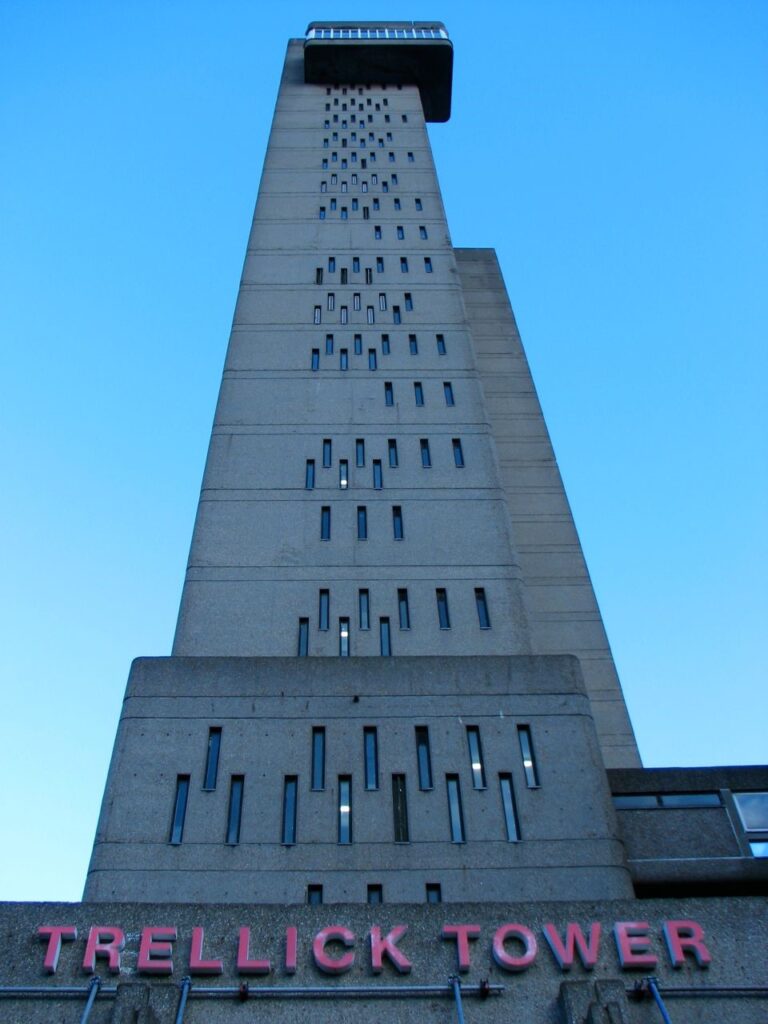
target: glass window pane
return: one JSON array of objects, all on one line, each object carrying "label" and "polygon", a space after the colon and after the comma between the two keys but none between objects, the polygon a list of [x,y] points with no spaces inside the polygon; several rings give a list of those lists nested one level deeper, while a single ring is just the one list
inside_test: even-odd
[{"label": "glass window pane", "polygon": [[675,808],[693,808],[720,807],[722,803],[719,793],[681,793],[679,794],[661,794],[659,798],[662,807]]},{"label": "glass window pane", "polygon": [[293,845],[296,841],[297,797],[297,776],[286,776],[284,782],[283,806],[282,841],[283,845]]},{"label": "glass window pane", "polygon": [[369,592],[366,588],[359,591],[359,628],[362,630],[368,630],[370,627],[370,611]]},{"label": "glass window pane", "polygon": [[380,618],[380,652],[382,656],[391,656],[392,652],[391,644],[390,623],[389,618],[385,617]]},{"label": "glass window pane", "polygon": [[744,827],[748,831],[768,831],[768,792],[752,792],[750,793],[734,793],[734,799]]},{"label": "glass window pane", "polygon": [[308,618],[300,618],[299,623],[298,648],[297,652],[298,656],[308,656],[308,644],[309,622]]},{"label": "glass window pane", "polygon": [[339,656],[347,658],[350,654],[350,631],[348,618],[339,618]]},{"label": "glass window pane", "polygon": [[214,790],[216,787],[218,766],[222,732],[221,728],[210,728],[209,732],[206,763],[204,785],[204,790]]},{"label": "glass window pane", "polygon": [[520,832],[515,799],[512,784],[511,776],[508,774],[499,774],[500,784],[501,796],[508,842],[514,842],[520,840]]},{"label": "glass window pane", "polygon": [[436,598],[438,613],[439,625],[440,629],[450,629],[450,618],[449,614],[446,589],[441,588],[436,588]]},{"label": "glass window pane", "polygon": [[364,730],[364,752],[365,786],[365,790],[378,790],[378,764],[377,731],[375,727],[366,727]]},{"label": "glass window pane", "polygon": [[441,887],[439,883],[426,883],[426,899],[428,903],[438,903],[442,902]]},{"label": "glass window pane", "polygon": [[404,587],[398,590],[398,602],[399,624],[400,628],[405,630],[410,629],[410,619],[409,612],[408,591]]},{"label": "glass window pane", "polygon": [[324,631],[329,629],[329,591],[326,589],[321,589],[319,593],[319,616],[318,629]]},{"label": "glass window pane", "polygon": [[227,833],[226,841],[229,845],[239,843],[242,809],[243,788],[244,782],[243,776],[233,776],[231,780]]},{"label": "glass window pane", "polygon": [[404,774],[393,774],[392,779],[394,842],[409,842],[406,785],[406,778]]},{"label": "glass window pane", "polygon": [[531,732],[529,726],[518,726],[518,734],[520,745],[524,771],[528,788],[536,788],[539,784],[536,764],[533,749]]},{"label": "glass window pane", "polygon": [[459,780],[457,775],[446,775],[448,799],[451,841],[455,843],[463,843],[465,839],[462,809]]},{"label": "glass window pane", "polygon": [[190,779],[189,775],[178,775],[177,782],[171,828],[169,839],[171,844],[179,844],[182,842]]},{"label": "glass window pane", "polygon": [[379,884],[371,884],[367,886],[367,900],[368,904],[381,904],[383,901],[383,887]]},{"label": "glass window pane", "polygon": [[428,728],[424,726],[415,728],[419,787],[420,790],[431,790],[433,786],[430,751]]},{"label": "glass window pane", "polygon": [[311,789],[319,791],[325,788],[325,727],[314,727],[312,730],[312,751],[311,774]]},{"label": "glass window pane", "polygon": [[473,781],[473,785],[475,789],[482,789],[486,788],[485,776],[479,728],[475,726],[467,726],[467,736],[469,751],[470,765]]},{"label": "glass window pane", "polygon": [[483,629],[489,629],[491,626],[485,592],[484,588],[475,588],[475,594],[476,604],[480,628]]},{"label": "glass window pane", "polygon": [[351,776],[340,776],[338,780],[338,842],[341,844],[350,844],[352,840],[351,809]]},{"label": "glass window pane", "polygon": [[616,809],[656,809],[659,805],[658,797],[654,794],[626,794],[613,796],[613,804]]}]

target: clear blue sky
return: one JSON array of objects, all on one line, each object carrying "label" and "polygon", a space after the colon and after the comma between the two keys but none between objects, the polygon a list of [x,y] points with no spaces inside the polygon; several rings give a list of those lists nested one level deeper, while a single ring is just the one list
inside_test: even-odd
[{"label": "clear blue sky", "polygon": [[[456,47],[453,119],[430,130],[455,246],[496,246],[541,397],[646,764],[744,763],[766,760],[766,544],[767,328],[768,4],[738,0],[648,0],[443,4],[422,9],[394,0],[385,7],[388,18],[439,17],[447,23]],[[314,18],[356,16],[360,3],[146,2],[4,0],[0,8],[0,370],[2,382],[0,643],[2,810],[0,899],[79,899],[130,659],[169,653],[210,424],[286,41]]]}]

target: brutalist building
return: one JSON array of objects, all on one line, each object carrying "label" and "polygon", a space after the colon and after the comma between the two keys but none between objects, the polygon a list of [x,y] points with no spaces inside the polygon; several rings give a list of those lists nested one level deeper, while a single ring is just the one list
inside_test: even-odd
[{"label": "brutalist building", "polygon": [[493,249],[452,248],[426,127],[450,115],[453,45],[438,22],[316,23],[288,46],[215,416],[172,656],[137,659],[130,675],[82,904],[6,904],[2,911],[0,1014],[8,1021],[181,1022],[332,1020],[586,1022],[764,1022],[768,1020],[766,891],[768,887],[768,771],[750,767],[644,770],[550,441]]}]

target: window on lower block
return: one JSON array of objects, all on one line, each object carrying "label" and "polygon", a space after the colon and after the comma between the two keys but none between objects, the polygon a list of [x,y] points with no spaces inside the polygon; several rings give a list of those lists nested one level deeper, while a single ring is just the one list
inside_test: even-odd
[{"label": "window on lower block", "polygon": [[364,467],[365,463],[365,443],[364,439],[358,438],[356,441],[355,449],[356,453],[356,467]]},{"label": "window on lower block", "polygon": [[419,789],[423,791],[431,790],[433,786],[429,737],[428,728],[425,726],[416,726],[415,732]]},{"label": "window on lower block", "polygon": [[352,787],[351,776],[346,775],[338,777],[338,843],[345,845],[352,843],[352,809],[351,805]]},{"label": "window on lower block", "polygon": [[463,468],[465,464],[464,461],[462,443],[460,439],[455,438],[451,440],[455,466],[458,468]]},{"label": "window on lower block", "polygon": [[326,632],[329,628],[329,589],[320,589],[319,596],[318,629]]},{"label": "window on lower block", "polygon": [[399,324],[402,322],[401,317],[401,312],[399,306],[395,305],[393,308],[393,324]]},{"label": "window on lower block", "polygon": [[409,271],[408,265],[408,261],[406,257],[400,257],[400,268],[402,273],[408,273]]},{"label": "window on lower block", "polygon": [[340,324],[348,324],[348,308],[346,305],[342,305],[340,311]]},{"label": "window on lower block", "polygon": [[353,308],[356,312],[361,310],[361,293],[353,293]]},{"label": "window on lower block", "polygon": [[366,285],[371,285],[373,282],[373,273],[372,268],[368,267],[365,270],[365,281]]},{"label": "window on lower block", "polygon": [[348,354],[348,350],[345,348],[341,348],[339,354],[339,363],[340,371],[347,371],[349,366]]},{"label": "window on lower block", "polygon": [[431,459],[430,448],[428,439],[420,439],[421,464],[423,468],[431,468]]},{"label": "window on lower block", "polygon": [[284,780],[282,824],[282,832],[281,841],[283,845],[292,845],[296,844],[297,824],[297,798],[298,780],[297,776],[286,776]]},{"label": "window on lower block", "polygon": [[321,509],[321,540],[325,541],[329,541],[331,537],[331,510],[330,506],[323,506]]},{"label": "window on lower block", "polygon": [[365,727],[363,735],[364,743],[364,767],[365,789],[368,791],[377,790],[379,785],[378,780],[378,752],[377,731],[376,727]]},{"label": "window on lower block", "polygon": [[406,630],[410,629],[409,601],[407,588],[400,588],[397,593],[398,597],[399,626],[401,630]]},{"label": "window on lower block", "polygon": [[370,305],[366,307],[366,315],[368,324],[373,324],[375,321],[375,316],[374,307]]},{"label": "window on lower block", "polygon": [[329,468],[332,463],[332,439],[323,439],[322,447],[323,461],[323,468]]},{"label": "window on lower block", "polygon": [[308,650],[309,618],[300,618],[299,623],[298,643],[297,656],[308,656]]},{"label": "window on lower block", "polygon": [[376,269],[377,273],[384,272],[384,261],[383,257],[376,257]]},{"label": "window on lower block", "polygon": [[207,791],[212,791],[216,789],[218,767],[222,734],[222,729],[219,727],[212,727],[209,729],[203,789]]},{"label": "window on lower block", "polygon": [[414,199],[416,211],[422,211],[423,209],[423,204],[421,198],[416,198]]},{"label": "window on lower block", "polygon": [[467,736],[469,755],[473,786],[476,789],[486,789],[485,772],[479,728],[476,726],[467,726],[466,730]]},{"label": "window on lower block", "polygon": [[377,369],[377,354],[375,349],[369,349],[368,354],[368,366],[369,370],[374,371]]},{"label": "window on lower block", "polygon": [[403,226],[397,224],[396,231],[396,236],[398,240],[402,240],[405,238],[405,234]]},{"label": "window on lower block", "polygon": [[414,334],[409,334],[409,350],[411,355],[418,355],[418,345],[417,336]]},{"label": "window on lower block", "polygon": [[402,774],[392,774],[392,791],[394,838],[395,842],[405,843],[409,842],[409,832],[407,807],[406,776]]},{"label": "window on lower block", "polygon": [[366,506],[357,506],[357,540],[367,540],[367,510]]},{"label": "window on lower block", "polygon": [[367,887],[367,904],[383,904],[383,888],[381,884],[369,884]]},{"label": "window on lower block", "polygon": [[443,334],[437,334],[436,339],[437,351],[439,355],[446,355],[446,346],[444,336]]},{"label": "window on lower block", "polygon": [[388,334],[381,334],[381,346],[383,355],[390,355],[390,339]]},{"label": "window on lower block", "polygon": [[404,305],[406,311],[413,311],[414,306],[412,297],[411,293],[404,293]]},{"label": "window on lower block", "polygon": [[419,235],[421,239],[428,239],[428,234],[426,226],[420,224],[419,229]]},{"label": "window on lower block", "polygon": [[318,371],[320,366],[320,352],[318,348],[313,348],[311,355],[311,371]]},{"label": "window on lower block", "polygon": [[169,842],[174,845],[182,843],[186,811],[187,807],[190,779],[190,775],[178,775],[177,779],[171,826],[169,837]]},{"label": "window on lower block", "polygon": [[333,256],[328,256],[328,269],[329,273],[335,272],[336,268],[336,258]]},{"label": "window on lower block", "polygon": [[506,829],[507,841],[512,842],[519,841],[521,837],[518,816],[511,775],[507,773],[500,773],[499,777],[501,797]]},{"label": "window on lower block", "polygon": [[359,629],[362,630],[370,630],[370,599],[368,589],[360,589],[358,593]]},{"label": "window on lower block", "polygon": [[381,226],[378,225],[374,227],[374,238],[379,241],[382,237],[382,233]]},{"label": "window on lower block", "polygon": [[398,452],[396,439],[388,439],[388,460],[390,468],[398,468]]},{"label": "window on lower block", "polygon": [[373,485],[374,489],[382,489],[383,485],[382,465],[381,460],[373,460]]},{"label": "window on lower block", "polygon": [[334,350],[334,334],[326,334],[325,343],[325,355],[332,355]]},{"label": "window on lower block", "polygon": [[349,618],[339,618],[339,657],[348,657],[350,654],[350,627]]},{"label": "window on lower block", "polygon": [[322,905],[323,901],[323,886],[320,884],[309,884],[307,887],[307,904],[314,906]]},{"label": "window on lower block", "polygon": [[389,617],[383,617],[379,619],[380,633],[380,654],[383,656],[392,656],[390,622]]},{"label": "window on lower block", "polygon": [[393,535],[395,540],[400,540],[404,539],[404,530],[402,510],[401,506],[393,506],[392,511]]},{"label": "window on lower block", "polygon": [[314,791],[322,791],[325,787],[325,750],[326,736],[324,727],[313,727],[312,732],[311,775],[311,789]]},{"label": "window on lower block", "polygon": [[486,596],[484,588],[475,588],[475,597],[480,629],[490,629],[491,627]]},{"label": "window on lower block", "polygon": [[436,588],[436,600],[438,613],[439,625],[440,629],[450,629],[450,620],[447,596],[447,591],[442,588]]},{"label": "window on lower block", "polygon": [[314,324],[321,324],[321,307],[317,304],[314,308],[313,320]]},{"label": "window on lower block", "polygon": [[455,843],[465,843],[465,836],[459,778],[457,774],[447,774],[446,779],[451,841]]},{"label": "window on lower block", "polygon": [[433,903],[431,904],[441,903],[442,901],[441,885],[438,883],[426,883],[426,899],[427,903]]},{"label": "window on lower block", "polygon": [[323,267],[318,267],[320,268],[316,268],[315,277],[315,283],[319,285],[323,283]]},{"label": "window on lower block", "polygon": [[391,382],[385,382],[384,386],[385,396],[385,406],[394,406],[393,385]]},{"label": "window on lower block", "polygon": [[231,779],[226,838],[226,843],[232,845],[239,843],[242,814],[242,807],[244,783],[244,777],[240,775],[233,775]]},{"label": "window on lower block", "polygon": [[454,406],[455,402],[454,399],[454,395],[452,385],[450,382],[444,382],[443,386],[444,390],[445,401],[447,406]]},{"label": "window on lower block", "polygon": [[423,387],[421,382],[414,382],[414,388],[415,402],[416,406],[424,406],[424,396]]},{"label": "window on lower block", "polygon": [[517,729],[526,783],[529,788],[537,788],[539,784],[538,779],[538,774],[534,752],[531,730],[528,725],[520,725]]},{"label": "window on lower block", "polygon": [[354,334],[354,351],[356,355],[362,355],[362,335],[358,334]]},{"label": "window on lower block", "polygon": [[339,485],[340,489],[347,489],[349,484],[348,465],[348,460],[344,459],[339,461]]}]

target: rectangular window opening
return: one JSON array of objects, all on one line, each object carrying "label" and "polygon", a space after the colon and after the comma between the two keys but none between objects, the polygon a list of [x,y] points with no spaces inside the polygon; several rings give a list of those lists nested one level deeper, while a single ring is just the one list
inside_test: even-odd
[{"label": "rectangular window opening", "polygon": [[394,838],[395,843],[409,843],[409,831],[407,805],[406,776],[402,774],[392,774],[392,791]]},{"label": "rectangular window opening", "polygon": [[347,845],[352,843],[352,810],[351,803],[352,781],[349,775],[338,776],[338,844]]},{"label": "rectangular window opening", "polygon": [[377,737],[377,731],[376,727],[365,727],[363,735],[364,743],[364,766],[365,788],[367,791],[378,790],[379,786],[378,746]]},{"label": "rectangular window opening", "polygon": [[398,452],[396,439],[388,439],[388,460],[390,468],[398,468]]},{"label": "rectangular window opening", "polygon": [[393,532],[394,540],[404,540],[404,535],[403,516],[401,506],[393,506],[392,511]]},{"label": "rectangular window opening", "polygon": [[331,510],[330,506],[322,506],[321,511],[321,541],[330,541],[331,537]]},{"label": "rectangular window opening", "polygon": [[390,622],[389,617],[382,617],[379,621],[380,631],[380,652],[381,656],[392,656]]},{"label": "rectangular window opening", "polygon": [[359,627],[360,630],[370,630],[370,599],[368,589],[360,589],[358,595]]},{"label": "rectangular window opening", "polygon": [[319,592],[319,604],[318,629],[326,632],[329,628],[329,589],[321,589]]},{"label": "rectangular window opening", "polygon": [[221,746],[222,730],[220,727],[212,727],[209,729],[203,789],[207,791],[212,791],[216,789],[218,766]]},{"label": "rectangular window opening", "polygon": [[417,762],[419,785],[419,789],[423,791],[433,790],[433,782],[428,727],[424,726],[416,726],[415,730]]},{"label": "rectangular window opening", "polygon": [[468,726],[466,728],[470,762],[470,766],[474,788],[480,790],[486,788],[485,772],[479,728],[476,726]]},{"label": "rectangular window opening", "polygon": [[490,629],[491,627],[486,596],[484,588],[475,588],[475,598],[480,628],[483,629]]},{"label": "rectangular window opening", "polygon": [[501,797],[507,837],[508,842],[518,842],[521,837],[516,803],[511,775],[507,773],[500,773],[499,776]]},{"label": "rectangular window opening", "polygon": [[439,623],[439,628],[446,630],[451,629],[449,611],[448,607],[447,592],[444,588],[436,588],[436,599]]},{"label": "rectangular window opening", "polygon": [[324,727],[312,727],[311,780],[311,789],[314,791],[321,791],[325,789],[325,762],[326,740],[326,732]]},{"label": "rectangular window opening", "polygon": [[298,644],[297,653],[298,656],[308,656],[309,618],[300,618],[299,621]]},{"label": "rectangular window opening", "polygon": [[383,488],[383,484],[382,465],[381,460],[373,460],[373,489],[379,490]]},{"label": "rectangular window opening", "polygon": [[323,901],[323,886],[320,884],[309,884],[307,887],[307,904],[314,906],[322,905]]},{"label": "rectangular window opening", "polygon": [[401,588],[397,590],[398,602],[399,626],[401,630],[410,630],[410,625],[409,602],[407,588]]},{"label": "rectangular window opening", "polygon": [[383,888],[381,884],[369,884],[367,887],[367,904],[383,904]]},{"label": "rectangular window opening", "polygon": [[526,783],[529,788],[535,788],[539,787],[538,772],[534,752],[532,737],[529,725],[519,725],[517,729]]},{"label": "rectangular window opening", "polygon": [[446,778],[451,839],[452,843],[465,843],[465,836],[460,787],[458,774],[447,774]]},{"label": "rectangular window opening", "polygon": [[438,883],[426,883],[426,902],[432,904],[442,903],[442,898],[441,885]]},{"label": "rectangular window opening", "polygon": [[366,506],[357,506],[357,540],[366,540],[368,535],[367,526],[367,510]]},{"label": "rectangular window opening", "polygon": [[177,778],[171,827],[169,838],[169,842],[174,845],[178,845],[182,843],[190,780],[190,775],[178,775]]},{"label": "rectangular window opening", "polygon": [[420,439],[421,464],[423,468],[431,468],[431,459],[430,448],[428,439]]},{"label": "rectangular window opening", "polygon": [[244,777],[240,775],[232,775],[231,780],[227,825],[226,844],[235,845],[239,843],[242,814],[242,806],[244,783]]}]

